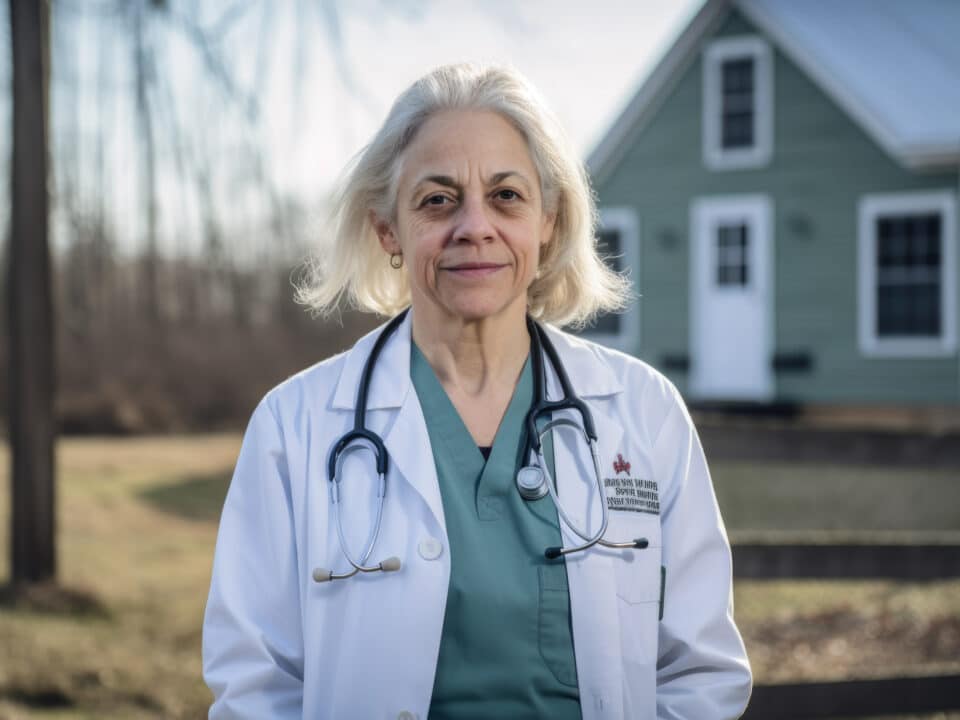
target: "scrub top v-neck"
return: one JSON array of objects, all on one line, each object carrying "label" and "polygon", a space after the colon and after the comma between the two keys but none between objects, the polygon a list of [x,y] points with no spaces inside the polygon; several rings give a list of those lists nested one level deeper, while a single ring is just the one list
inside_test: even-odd
[{"label": "scrub top v-neck", "polygon": [[[412,342],[411,377],[424,414],[440,486],[449,543],[451,575],[429,718],[551,717],[561,719],[581,717],[571,627],[566,567],[562,560],[547,560],[542,553],[545,547],[562,544],[557,515],[549,496],[534,502],[522,500],[513,481],[521,463],[524,438],[524,419],[532,401],[532,372],[528,358],[486,461],[425,357]],[[552,447],[545,442],[545,454],[552,471]]]}]

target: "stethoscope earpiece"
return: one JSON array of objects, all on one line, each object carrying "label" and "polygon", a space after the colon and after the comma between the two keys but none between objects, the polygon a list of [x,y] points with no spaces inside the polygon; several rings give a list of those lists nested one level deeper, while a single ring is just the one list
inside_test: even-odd
[{"label": "stethoscope earpiece", "polygon": [[386,572],[392,572],[400,570],[402,566],[400,559],[395,556],[386,559],[379,564],[380,570]]}]

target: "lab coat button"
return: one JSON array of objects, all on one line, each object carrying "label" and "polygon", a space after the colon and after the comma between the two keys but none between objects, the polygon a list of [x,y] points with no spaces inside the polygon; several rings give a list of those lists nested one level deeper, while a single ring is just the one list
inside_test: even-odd
[{"label": "lab coat button", "polygon": [[413,713],[408,711],[402,711],[397,715],[397,720],[417,720],[417,716]]},{"label": "lab coat button", "polygon": [[[440,541],[435,538],[429,537],[420,541],[418,545],[418,551],[421,557],[426,560],[436,560],[442,553],[443,547]],[[412,718],[411,714],[409,717]]]}]

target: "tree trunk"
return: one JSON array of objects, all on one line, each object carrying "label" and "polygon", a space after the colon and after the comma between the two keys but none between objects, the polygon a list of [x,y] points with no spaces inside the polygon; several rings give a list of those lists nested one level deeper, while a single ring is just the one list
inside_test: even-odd
[{"label": "tree trunk", "polygon": [[12,208],[9,271],[10,436],[12,467],[11,479],[12,584],[49,580],[55,576],[54,385],[53,316],[50,249],[48,244],[47,121],[49,74],[49,0],[10,0],[13,90]]},{"label": "tree trunk", "polygon": [[149,85],[153,84],[155,70],[154,57],[146,36],[147,0],[136,0],[133,6],[134,18],[134,54],[135,68],[137,125],[140,144],[142,148],[141,189],[146,225],[146,244],[143,269],[144,310],[148,321],[155,326],[160,320],[159,262],[157,232],[158,220],[156,190],[156,152],[154,130],[148,93]]}]

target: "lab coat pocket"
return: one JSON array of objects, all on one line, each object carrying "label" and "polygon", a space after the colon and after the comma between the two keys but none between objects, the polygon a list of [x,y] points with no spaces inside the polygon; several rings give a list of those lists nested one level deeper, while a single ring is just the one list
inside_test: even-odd
[{"label": "lab coat pocket", "polygon": [[565,564],[561,562],[539,567],[539,595],[538,640],[540,653],[545,663],[560,683],[573,687],[577,686],[577,678],[571,626],[569,591]]},{"label": "lab coat pocket", "polygon": [[660,548],[656,546],[649,546],[643,549],[621,551],[621,557],[614,559],[617,593],[622,600],[629,604],[654,602],[659,603],[661,594],[661,555]]},{"label": "lab coat pocket", "polygon": [[658,648],[659,620],[662,613],[662,595],[663,571],[661,567],[661,547],[649,546],[644,549],[624,551],[622,556],[613,560],[617,591],[623,656],[626,661],[643,665],[652,665],[656,663]]}]

